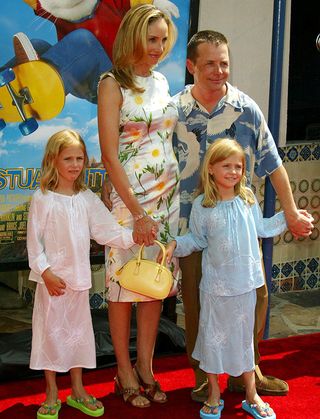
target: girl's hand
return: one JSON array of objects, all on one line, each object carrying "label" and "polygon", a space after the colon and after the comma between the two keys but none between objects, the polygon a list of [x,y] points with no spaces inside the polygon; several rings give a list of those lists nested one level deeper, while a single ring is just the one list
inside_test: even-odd
[{"label": "girl's hand", "polygon": [[108,209],[110,212],[112,209],[112,202],[110,198],[110,197],[112,190],[112,185],[110,180],[109,177],[107,179],[103,181],[102,185],[101,194],[101,199],[105,205]]},{"label": "girl's hand", "polygon": [[157,223],[149,216],[145,215],[144,217],[134,222],[133,233],[133,238],[135,242],[140,245],[145,244],[143,245],[148,246],[153,245],[159,228]]},{"label": "girl's hand", "polygon": [[66,287],[66,283],[59,277],[52,273],[52,271],[48,268],[42,275],[45,284],[47,289],[50,296],[59,296],[64,294],[64,291],[63,291]]},{"label": "girl's hand", "polygon": [[173,241],[169,242],[166,246],[166,261],[168,265],[170,264],[173,256],[174,251],[176,247],[177,243],[174,239]]}]

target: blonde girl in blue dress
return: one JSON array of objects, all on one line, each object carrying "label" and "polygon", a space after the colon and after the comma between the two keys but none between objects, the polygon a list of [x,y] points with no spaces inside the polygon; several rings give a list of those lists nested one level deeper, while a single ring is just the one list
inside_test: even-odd
[{"label": "blonde girl in blue dress", "polygon": [[243,375],[246,389],[246,399],[242,403],[242,408],[256,418],[276,418],[275,413],[268,404],[263,402],[257,393],[255,385],[253,335],[256,298],[256,289],[264,284],[264,278],[259,247],[258,237],[271,237],[279,234],[287,228],[283,211],[268,219],[263,218],[260,208],[251,190],[246,187],[245,170],[245,153],[236,140],[222,139],[213,143],[206,152],[201,173],[200,195],[194,200],[190,218],[190,232],[184,236],[178,237],[167,245],[167,257],[170,262],[172,255],[183,257],[195,251],[203,250],[202,265],[202,276],[200,286],[200,297],[201,309],[198,335],[192,357],[200,362],[200,368],[207,373],[209,385],[209,397],[200,411],[200,417],[211,419],[220,417],[223,408],[217,376],[225,372],[233,376]]},{"label": "blonde girl in blue dress", "polygon": [[[178,178],[178,166],[172,147],[172,136],[177,117],[177,110],[172,106],[167,79],[152,68],[169,53],[175,40],[175,29],[169,17],[152,5],[143,5],[132,9],[126,14],[119,29],[113,48],[113,70],[101,77],[98,93],[98,123],[102,160],[111,180],[113,189],[110,197],[112,204],[112,212],[120,224],[127,227],[132,227],[135,240],[139,244],[152,245],[157,234],[161,242],[166,242],[177,234],[179,213]],[[167,401],[167,397],[153,377],[152,362],[159,321],[162,308],[162,301],[153,299],[128,291],[120,286],[118,273],[120,268],[137,254],[140,246],[136,246],[127,251],[111,248],[106,251],[106,266],[109,324],[117,362],[117,375],[115,379],[115,392],[134,407],[144,408],[150,406],[150,402],[163,403]],[[132,368],[129,352],[130,322],[133,303],[137,303],[137,360],[134,368]],[[154,258],[158,250],[155,245],[145,249],[148,257]],[[177,272],[177,264],[173,262],[171,268],[173,272]]]}]

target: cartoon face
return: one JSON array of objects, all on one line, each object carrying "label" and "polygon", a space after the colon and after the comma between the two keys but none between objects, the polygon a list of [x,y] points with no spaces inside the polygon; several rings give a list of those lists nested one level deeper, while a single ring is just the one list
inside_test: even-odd
[{"label": "cartoon face", "polygon": [[[96,6],[99,2],[99,0],[40,0],[40,3],[43,9],[50,13],[55,17],[64,19],[70,21],[74,21],[85,18],[89,16],[93,13]],[[35,0],[30,0],[26,3],[31,3],[35,3]]]}]

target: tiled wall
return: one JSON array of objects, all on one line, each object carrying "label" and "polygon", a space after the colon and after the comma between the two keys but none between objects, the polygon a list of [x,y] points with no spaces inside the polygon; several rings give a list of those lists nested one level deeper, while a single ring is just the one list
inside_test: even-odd
[{"label": "tiled wall", "polygon": [[[272,293],[320,288],[320,185],[320,143],[309,144],[289,146],[280,149],[280,153],[289,176],[290,181],[295,200],[299,208],[308,210],[314,218],[315,222],[315,227],[310,237],[298,240],[294,240],[291,233],[287,231],[274,239],[272,278]],[[263,206],[264,194],[264,183],[254,179],[255,192],[262,207]],[[280,203],[276,199],[276,210],[280,210]]]}]

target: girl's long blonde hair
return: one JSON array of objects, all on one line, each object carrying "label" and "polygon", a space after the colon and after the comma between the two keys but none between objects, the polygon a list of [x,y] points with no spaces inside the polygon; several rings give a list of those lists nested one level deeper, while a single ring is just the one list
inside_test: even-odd
[{"label": "girl's long blonde hair", "polygon": [[40,187],[42,192],[44,193],[49,190],[55,191],[58,185],[59,179],[59,174],[56,165],[56,160],[60,153],[66,148],[70,146],[79,146],[82,150],[84,154],[84,166],[79,176],[74,183],[74,191],[78,192],[86,189],[85,178],[85,171],[88,164],[88,157],[85,144],[79,133],[70,129],[65,129],[54,134],[50,137],[47,143],[41,167],[41,172]]},{"label": "girl's long blonde hair", "polygon": [[214,176],[209,173],[209,166],[222,161],[234,154],[240,154],[242,159],[243,169],[241,180],[234,188],[236,196],[237,194],[246,202],[250,205],[254,204],[254,197],[253,193],[246,185],[247,180],[245,175],[246,171],[246,167],[245,154],[243,149],[237,141],[227,138],[221,138],[223,139],[216,140],[208,149],[205,155],[201,171],[199,194],[204,193],[202,204],[205,207],[215,207],[217,203],[221,198],[214,180]]},{"label": "girl's long blonde hair", "polygon": [[[113,65],[112,72],[121,87],[131,90],[136,93],[141,93],[145,90],[136,84],[134,72],[134,66],[143,58],[147,51],[147,46],[148,28],[150,24],[160,19],[164,19],[168,27],[168,38],[162,55],[159,61],[162,61],[170,52],[176,40],[176,28],[169,16],[164,13],[151,4],[144,4],[132,8],[127,12],[122,21],[116,36],[113,46]],[[107,72],[101,75],[101,80],[107,76]]]}]

